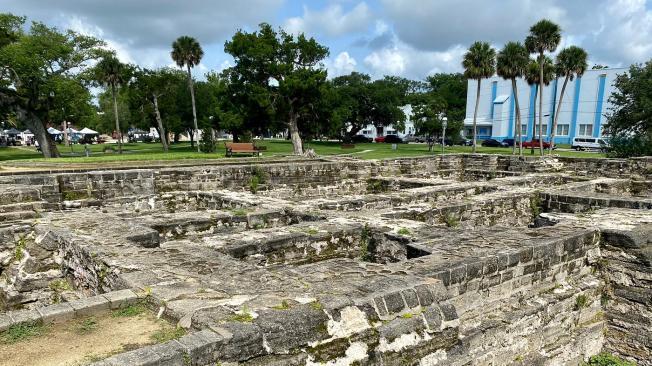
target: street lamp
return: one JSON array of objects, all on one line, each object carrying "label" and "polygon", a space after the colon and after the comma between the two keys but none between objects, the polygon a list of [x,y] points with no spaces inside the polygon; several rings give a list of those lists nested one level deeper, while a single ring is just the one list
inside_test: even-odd
[{"label": "street lamp", "polygon": [[444,154],[445,144],[445,140],[447,124],[447,117],[444,116],[442,119],[442,155]]}]

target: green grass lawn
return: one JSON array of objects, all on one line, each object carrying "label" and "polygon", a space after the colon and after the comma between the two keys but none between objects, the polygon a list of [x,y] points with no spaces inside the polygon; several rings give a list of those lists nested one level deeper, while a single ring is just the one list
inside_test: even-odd
[{"label": "green grass lawn", "polygon": [[[45,160],[33,147],[6,147],[0,148],[0,161],[9,162],[14,161],[60,163],[94,163],[103,162],[172,160],[195,159],[225,159],[225,153],[223,143],[219,141],[217,152],[208,154],[196,152],[187,141],[176,144],[172,144],[168,153],[163,153],[160,144],[154,143],[129,143],[123,145],[123,154],[113,153],[104,153],[103,149],[107,146],[113,146],[117,151],[117,145],[90,145],[91,157],[85,157],[83,145],[73,145],[72,150],[68,147],[59,144],[59,149],[62,154],[62,158]],[[347,154],[363,159],[376,159],[432,155],[441,153],[441,146],[435,146],[433,152],[429,152],[426,144],[398,144],[396,150],[392,150],[392,144],[367,143],[355,144],[354,148],[342,150],[340,142],[330,142],[314,141],[305,143],[304,147],[314,149],[319,156]],[[266,146],[267,150],[263,152],[263,157],[283,156],[292,154],[292,147],[291,142],[283,140],[266,140],[255,142],[260,146]],[[575,157],[604,157],[604,154],[591,152],[555,151],[555,155]],[[478,146],[478,152],[492,154],[511,154],[511,148],[492,148]],[[446,147],[446,153],[471,153],[471,147],[460,146]],[[531,156],[530,151],[526,149],[525,156]],[[535,157],[539,153],[535,149]]]}]

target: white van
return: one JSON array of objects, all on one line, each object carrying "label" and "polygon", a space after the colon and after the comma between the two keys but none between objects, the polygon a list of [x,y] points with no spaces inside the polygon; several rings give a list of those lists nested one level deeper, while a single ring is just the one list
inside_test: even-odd
[{"label": "white van", "polygon": [[577,151],[584,150],[594,149],[595,150],[606,151],[609,145],[607,141],[603,138],[585,137],[576,137],[573,138],[571,147]]}]

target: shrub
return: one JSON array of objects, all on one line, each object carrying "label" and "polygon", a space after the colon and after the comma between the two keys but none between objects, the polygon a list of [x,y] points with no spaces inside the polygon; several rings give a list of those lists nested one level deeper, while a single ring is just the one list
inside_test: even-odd
[{"label": "shrub", "polygon": [[643,136],[629,136],[619,135],[611,138],[608,154],[609,157],[619,158],[623,158],[639,156],[647,156],[652,155],[652,138],[646,138]]},{"label": "shrub", "polygon": [[597,355],[593,356],[589,358],[588,362],[582,363],[582,366],[637,366],[634,362],[627,361],[620,358],[614,355],[604,352]]},{"label": "shrub", "polygon": [[202,131],[202,135],[199,144],[200,151],[204,152],[205,153],[211,153],[215,152],[216,148],[216,144],[213,138],[212,128],[204,128]]}]

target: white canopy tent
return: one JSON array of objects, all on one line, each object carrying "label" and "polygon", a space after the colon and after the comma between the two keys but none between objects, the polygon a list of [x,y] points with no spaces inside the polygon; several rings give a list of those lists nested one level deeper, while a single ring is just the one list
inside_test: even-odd
[{"label": "white canopy tent", "polygon": [[98,132],[93,130],[86,127],[79,131],[78,132],[84,135],[88,135],[99,134]]},{"label": "white canopy tent", "polygon": [[62,133],[62,132],[52,127],[49,127],[47,130],[49,134],[56,135],[58,135]]}]

